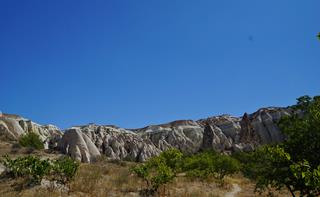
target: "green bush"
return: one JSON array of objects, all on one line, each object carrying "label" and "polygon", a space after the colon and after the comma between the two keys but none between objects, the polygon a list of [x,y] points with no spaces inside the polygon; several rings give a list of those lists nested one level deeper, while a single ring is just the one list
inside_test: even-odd
[{"label": "green bush", "polygon": [[183,155],[181,152],[175,149],[169,149],[169,150],[162,152],[159,156],[151,158],[146,162],[142,164],[136,166],[131,169],[131,171],[141,178],[146,182],[147,186],[146,193],[149,194],[153,195],[154,193],[158,191],[159,187],[160,187],[171,181],[176,177],[176,173],[181,162]]},{"label": "green bush", "polygon": [[183,152],[182,154],[179,150],[172,148],[162,152],[159,156],[159,157],[162,161],[164,163],[173,170],[176,171],[178,171],[180,167],[183,156]]},{"label": "green bush", "polygon": [[43,149],[44,147],[43,143],[38,134],[31,132],[29,133],[28,133],[24,135],[19,138],[19,144],[24,147],[28,147],[37,149],[40,150],[38,149]]},{"label": "green bush", "polygon": [[43,160],[36,156],[19,157],[16,159],[12,159],[7,155],[0,161],[7,169],[7,174],[13,178],[22,177],[27,178],[28,182],[39,184],[43,178],[45,178],[62,183],[66,183],[73,179],[78,169],[79,165],[78,163],[70,158],[66,157],[51,161],[49,159]]},{"label": "green bush", "polygon": [[15,178],[20,177],[27,177],[31,182],[35,183],[39,183],[44,176],[49,173],[51,165],[50,164],[49,160],[41,160],[40,158],[33,156],[19,157],[16,159],[12,159],[8,156],[6,155],[2,161],[2,162],[7,169],[8,170],[8,174]]},{"label": "green bush", "polygon": [[79,163],[76,161],[70,158],[71,157],[64,156],[52,162],[52,169],[53,169],[51,173],[53,174],[53,179],[59,182],[64,184],[70,181],[74,178],[79,167]]},{"label": "green bush", "polygon": [[205,151],[207,152],[197,153],[199,154],[189,156],[184,158],[184,160],[182,170],[183,171],[187,173],[187,176],[196,178],[205,179],[210,178],[208,177],[213,176],[215,171],[214,166],[214,162],[217,156],[216,152],[210,151]]},{"label": "green bush", "polygon": [[200,153],[185,158],[183,164],[183,168],[182,166],[183,171],[187,172],[187,176],[192,177],[194,177],[202,179],[207,179],[211,177],[217,178],[222,181],[226,175],[230,175],[235,173],[239,171],[241,167],[240,162],[239,162],[235,159],[227,155],[222,155],[217,153],[213,151],[208,151]]},{"label": "green bush", "polygon": [[152,187],[156,192],[160,186],[165,184],[171,181],[175,178],[175,175],[172,169],[164,163],[159,163],[157,167],[155,168],[154,172],[154,176],[152,176],[151,181]]},{"label": "green bush", "polygon": [[216,176],[219,180],[223,180],[226,175],[230,175],[235,173],[239,171],[240,169],[240,163],[235,159],[227,155],[219,155],[214,162],[214,169]]},{"label": "green bush", "polygon": [[159,187],[171,181],[176,177],[176,173],[181,172],[186,172],[187,176],[194,177],[202,179],[206,179],[212,177],[216,178],[222,181],[225,176],[232,174],[240,170],[240,163],[235,159],[229,156],[219,154],[213,151],[208,151],[204,152],[194,155],[186,156],[182,154],[179,150],[173,149],[169,149],[169,150],[162,152],[159,156],[151,158],[146,162],[142,164],[138,165],[130,170],[145,181],[148,188],[148,194],[154,194],[151,192],[157,192]]},{"label": "green bush", "polygon": [[282,117],[278,123],[278,125],[282,133],[286,135],[286,138],[282,143],[275,146],[268,145],[260,148],[252,153],[249,153],[245,159],[241,159],[243,164],[242,170],[247,177],[256,181],[256,191],[262,191],[272,189],[280,190],[286,187],[293,197],[298,193],[301,196],[320,196],[320,110],[320,97],[316,96],[312,98],[306,95],[297,99],[297,104],[291,108],[295,112],[288,116]]}]

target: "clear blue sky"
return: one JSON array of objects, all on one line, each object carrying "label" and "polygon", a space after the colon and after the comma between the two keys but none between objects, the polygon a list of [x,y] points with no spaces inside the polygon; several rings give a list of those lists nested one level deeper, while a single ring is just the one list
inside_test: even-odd
[{"label": "clear blue sky", "polygon": [[303,1],[299,0],[179,0],[102,0],[98,1],[66,0],[0,0],[0,110],[6,113],[19,114],[42,124],[51,123],[63,128],[78,124],[93,122],[101,124],[114,124],[127,128],[143,127],[148,124],[156,124],[178,119],[197,119],[225,113],[239,116],[246,112],[252,112],[260,107],[269,106],[286,106],[294,103],[296,97],[306,94],[315,95],[320,94],[320,42],[315,38],[320,29],[320,0]]}]

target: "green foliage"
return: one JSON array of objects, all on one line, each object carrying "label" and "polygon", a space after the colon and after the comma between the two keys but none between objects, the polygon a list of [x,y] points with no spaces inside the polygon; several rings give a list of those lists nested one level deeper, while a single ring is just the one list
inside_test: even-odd
[{"label": "green foliage", "polygon": [[243,169],[244,175],[252,179],[256,180],[256,191],[261,192],[271,187],[279,190],[284,187],[288,189],[294,197],[294,192],[299,191],[302,196],[306,195],[309,196],[315,196],[319,195],[320,187],[320,165],[316,168],[311,168],[309,162],[305,160],[300,162],[295,162],[289,154],[285,152],[284,148],[277,146],[274,147],[270,146],[265,146],[260,148],[254,152],[249,155],[250,161],[244,166],[247,166]]},{"label": "green foliage", "polygon": [[132,172],[135,173],[138,177],[143,179],[146,183],[148,187],[150,187],[149,174],[150,174],[148,166],[145,164],[140,164],[142,165],[138,165],[132,168],[131,169]]},{"label": "green foliage", "polygon": [[219,180],[223,180],[226,175],[230,175],[235,173],[239,171],[240,169],[240,163],[235,159],[229,156],[225,155],[219,155],[214,163],[214,167],[215,173],[217,177]]},{"label": "green foliage", "polygon": [[210,177],[218,178],[220,182],[224,180],[223,179],[226,175],[230,175],[240,170],[240,163],[235,159],[229,156],[219,154],[213,151],[208,151],[200,153],[195,155],[185,156],[179,151],[175,149],[169,149],[169,150],[162,152],[159,156],[151,158],[146,162],[142,164],[138,165],[131,169],[132,172],[145,181],[148,188],[148,194],[154,194],[151,192],[157,192],[160,187],[171,181],[176,177],[176,173],[181,172],[185,172],[188,176],[202,179],[206,179]]},{"label": "green foliage", "polygon": [[278,189],[285,187],[291,192],[293,197],[297,191],[302,196],[320,196],[320,120],[320,97],[314,97],[304,96],[297,99],[297,105],[294,106],[295,113],[290,116],[284,117],[279,121],[279,127],[286,136],[286,140],[277,146],[268,146],[262,147],[254,152],[245,155],[244,159],[238,159],[243,162],[242,170],[244,175],[252,179],[256,180],[256,188],[258,191],[262,191],[271,187]]},{"label": "green foliage", "polygon": [[294,162],[301,162],[306,159],[310,164],[312,168],[316,168],[320,163],[320,101],[320,97],[315,97],[312,99],[303,99],[307,96],[297,98],[298,102],[297,106],[302,112],[294,115],[282,118],[279,124],[281,131],[287,136],[287,140],[283,144],[284,150],[291,155]]},{"label": "green foliage", "polygon": [[164,163],[161,162],[157,164],[153,170],[151,170],[151,174],[153,174],[153,176],[151,178],[151,183],[152,187],[156,192],[160,186],[165,184],[173,180],[175,177],[176,176],[172,169]]},{"label": "green foliage", "polygon": [[70,158],[65,156],[53,161],[52,164],[52,171],[53,179],[61,183],[65,183],[64,184],[72,180],[74,177],[79,167],[79,163],[76,161]]},{"label": "green foliage", "polygon": [[20,177],[25,177],[29,182],[39,184],[43,178],[47,178],[54,181],[58,181],[62,183],[66,183],[74,177],[77,170],[79,166],[79,164],[70,158],[66,157],[59,159],[51,161],[49,159],[43,160],[36,156],[19,157],[16,159],[12,159],[7,155],[0,161],[7,169],[8,175],[9,175],[15,178]]},{"label": "green foliage", "polygon": [[320,41],[320,31],[317,36]]},{"label": "green foliage", "polygon": [[131,171],[141,178],[146,182],[148,189],[149,193],[157,192],[160,186],[164,185],[169,182],[173,180],[176,176],[176,172],[178,171],[183,155],[181,152],[175,149],[169,149],[169,150],[162,152],[159,156],[149,159],[146,163],[138,165],[132,168]]},{"label": "green foliage", "polygon": [[216,159],[217,154],[215,152],[211,151],[207,151],[205,152],[199,153],[195,155],[191,155],[191,156],[185,158],[183,164],[183,168],[182,166],[183,171],[187,172],[187,176],[192,177],[194,177],[202,179],[206,179],[214,175],[215,170],[214,165],[214,163]]},{"label": "green foliage", "polygon": [[9,174],[16,178],[19,177],[25,177],[29,178],[31,182],[38,183],[39,183],[44,176],[50,171],[50,166],[51,168],[50,162],[47,160],[40,160],[40,158],[33,156],[19,157],[16,159],[12,159],[8,156],[6,155],[2,161],[2,162],[7,169],[8,167]]},{"label": "green foliage", "polygon": [[168,150],[161,153],[159,157],[162,161],[161,162],[165,164],[173,170],[175,171],[179,170],[179,166],[180,167],[183,155],[179,150],[175,149],[171,148],[173,149],[168,149]]},{"label": "green foliage", "polygon": [[188,176],[203,179],[207,179],[210,177],[214,177],[220,179],[218,180],[223,180],[226,175],[230,175],[235,173],[239,171],[240,169],[240,163],[235,159],[227,155],[224,155],[218,154],[213,151],[207,151],[198,154],[187,157],[185,159],[183,163],[183,171],[186,171]]},{"label": "green foliage", "polygon": [[28,133],[24,135],[19,138],[19,144],[24,147],[28,147],[38,149],[43,149],[44,147],[43,143],[38,134],[31,132],[29,133]]},{"label": "green foliage", "polygon": [[254,152],[249,154],[248,158],[250,162],[248,162],[243,170],[244,175],[252,179],[256,179],[256,191],[263,191],[269,187],[273,187],[279,189],[285,186],[289,180],[287,180],[289,167],[285,167],[289,165],[290,155],[284,152],[283,148],[277,146],[273,147],[269,146],[265,146],[260,148]]}]

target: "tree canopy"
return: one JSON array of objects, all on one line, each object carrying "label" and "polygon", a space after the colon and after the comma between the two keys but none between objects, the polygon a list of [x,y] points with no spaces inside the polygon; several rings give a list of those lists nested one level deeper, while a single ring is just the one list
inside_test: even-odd
[{"label": "tree canopy", "polygon": [[292,196],[299,194],[301,196],[309,196],[311,197],[320,195],[320,111],[320,97],[318,96],[312,98],[308,96],[303,96],[297,99],[297,104],[292,107],[294,111],[292,115],[284,117],[280,120],[278,124],[282,132],[286,135],[286,139],[283,143],[276,146],[268,145],[260,148],[246,157],[248,164],[245,165],[244,170],[245,175],[257,181],[256,189],[262,191],[271,187],[278,189],[285,187],[291,192]]}]

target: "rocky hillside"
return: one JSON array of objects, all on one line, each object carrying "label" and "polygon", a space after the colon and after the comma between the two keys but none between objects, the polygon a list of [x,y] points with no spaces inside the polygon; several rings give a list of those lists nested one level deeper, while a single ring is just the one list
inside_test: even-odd
[{"label": "rocky hillside", "polygon": [[0,136],[2,140],[13,141],[15,141],[19,139],[19,137],[27,133],[33,132],[39,135],[43,142],[46,149],[52,148],[56,147],[58,142],[61,138],[63,134],[59,128],[53,125],[41,125],[34,122],[25,118],[18,116],[19,115],[3,114],[1,112],[0,117]]},{"label": "rocky hillside", "polygon": [[39,134],[43,140],[45,147],[59,150],[63,153],[83,162],[91,162],[101,155],[105,155],[113,159],[129,160],[134,161],[144,161],[150,157],[158,154],[162,151],[172,147],[174,147],[186,153],[194,153],[206,149],[214,149],[218,151],[228,152],[237,151],[249,151],[254,149],[258,145],[282,141],[284,138],[276,124],[281,117],[293,113],[290,108],[263,108],[252,114],[245,113],[242,117],[233,117],[228,115],[216,116],[195,121],[191,120],[183,120],[175,121],[165,124],[148,126],[140,129],[125,129],[114,126],[89,124],[90,125],[77,126],[67,129],[63,132],[55,126],[49,125],[42,126],[31,121],[18,116],[5,114],[0,117],[0,134],[3,139],[16,140],[22,135],[29,132],[34,132]]}]

